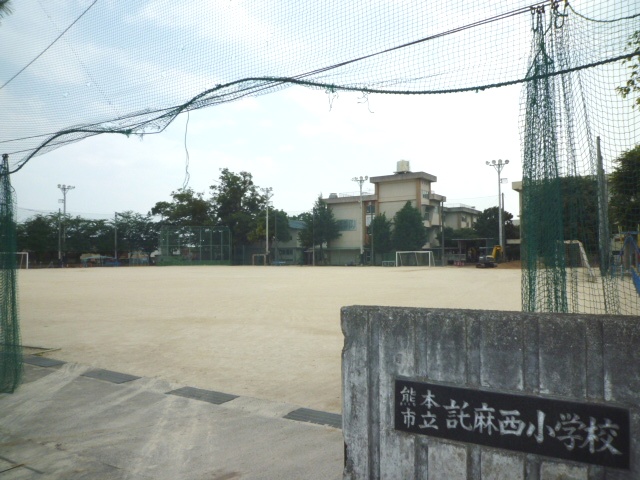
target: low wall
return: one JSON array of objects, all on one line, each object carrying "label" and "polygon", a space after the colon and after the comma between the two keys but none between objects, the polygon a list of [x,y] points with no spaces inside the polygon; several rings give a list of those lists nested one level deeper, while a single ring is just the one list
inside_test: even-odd
[{"label": "low wall", "polygon": [[344,479],[385,479],[474,480],[480,479],[503,480],[567,480],[640,479],[640,319],[636,317],[560,314],[354,306],[342,308],[341,319],[345,342],[343,353],[343,431],[345,442]]}]

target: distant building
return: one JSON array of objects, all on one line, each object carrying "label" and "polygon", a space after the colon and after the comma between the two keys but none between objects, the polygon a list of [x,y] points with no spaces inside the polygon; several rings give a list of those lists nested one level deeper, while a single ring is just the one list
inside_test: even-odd
[{"label": "distant building", "polygon": [[304,221],[291,219],[288,221],[289,227],[289,232],[291,236],[290,240],[285,242],[283,241],[275,240],[272,244],[272,249],[273,253],[270,261],[283,264],[299,264],[303,262],[304,254],[304,249],[299,241],[298,235],[305,227]]},{"label": "distant building", "polygon": [[431,185],[437,181],[437,177],[425,172],[411,172],[408,161],[402,160],[397,163],[397,171],[391,175],[371,177],[370,181],[374,186],[374,192],[363,192],[362,198],[363,206],[361,210],[359,193],[345,195],[331,194],[323,200],[330,206],[339,225],[341,236],[329,244],[329,256],[331,265],[357,263],[359,259],[361,236],[363,244],[368,247],[369,243],[367,228],[375,215],[384,213],[389,220],[408,202],[420,211],[424,225],[427,229],[428,239],[422,249],[434,249],[440,247],[439,241],[443,218],[443,204],[446,200],[445,196],[435,193]]},{"label": "distant building", "polygon": [[475,209],[475,207],[462,204],[450,204],[444,208],[444,226],[457,230],[467,228],[473,228],[481,212]]}]

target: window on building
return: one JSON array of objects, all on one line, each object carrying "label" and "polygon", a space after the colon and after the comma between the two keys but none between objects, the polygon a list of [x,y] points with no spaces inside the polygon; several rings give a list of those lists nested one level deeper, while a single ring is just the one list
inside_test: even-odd
[{"label": "window on building", "polygon": [[431,221],[432,220],[433,212],[433,208],[429,208],[431,207],[427,205],[424,205],[423,208],[423,220]]},{"label": "window on building", "polygon": [[356,221],[354,220],[337,220],[337,224],[339,231],[352,231],[356,230]]}]

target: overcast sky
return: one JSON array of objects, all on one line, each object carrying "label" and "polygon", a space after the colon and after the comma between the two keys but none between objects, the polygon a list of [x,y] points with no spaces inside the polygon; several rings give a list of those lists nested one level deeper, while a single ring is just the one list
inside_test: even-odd
[{"label": "overcast sky", "polygon": [[[186,185],[208,196],[209,187],[218,177],[220,168],[250,172],[258,186],[273,188],[273,206],[291,213],[309,210],[318,194],[358,192],[358,185],[351,180],[354,176],[378,176],[394,173],[398,159],[410,160],[411,171],[424,171],[438,177],[432,190],[446,196],[449,203],[463,203],[482,210],[497,205],[498,179],[496,171],[484,163],[493,159],[510,159],[510,164],[503,170],[506,209],[518,216],[517,194],[511,190],[511,182],[521,178],[521,158],[518,127],[520,86],[515,86],[481,92],[426,96],[371,95],[366,99],[356,94],[340,93],[336,96],[321,91],[294,87],[271,94],[192,112],[179,117],[162,133],[141,138],[110,134],[93,137],[34,158],[11,178],[17,194],[19,219],[36,213],[57,211],[62,194],[57,184],[72,185],[76,188],[67,194],[67,213],[97,218],[112,217],[114,212],[130,210],[146,214],[158,201],[169,200],[171,192]],[[367,182],[363,189],[373,191],[373,185]]]},{"label": "overcast sky", "polygon": [[[164,132],[143,137],[102,134],[33,158],[10,179],[16,191],[19,220],[37,213],[58,212],[62,195],[58,183],[76,187],[67,193],[67,213],[96,218],[111,218],[120,211],[149,212],[156,202],[169,200],[171,192],[185,186],[208,195],[222,168],[251,173],[257,186],[273,188],[273,206],[293,214],[308,211],[319,194],[358,192],[353,176],[379,176],[393,173],[399,160],[409,160],[412,171],[425,171],[439,180],[431,187],[451,204],[465,204],[481,210],[498,205],[498,174],[484,162],[500,159],[511,161],[503,172],[506,209],[518,217],[518,199],[510,184],[521,177],[519,121],[521,85],[475,92],[432,95],[368,95],[341,92],[336,94],[296,86],[180,115]],[[178,104],[220,82],[237,80],[237,76],[298,74],[324,64],[323,50],[339,53],[338,60],[381,49],[382,36],[372,34],[372,29],[385,27],[385,45],[405,42],[515,8],[513,2],[478,2],[462,15],[454,4],[447,4],[452,16],[422,2],[406,12],[382,0],[374,4],[359,2],[353,12],[348,4],[335,2],[350,25],[305,21],[305,16],[323,11],[314,1],[298,7],[264,8],[262,2],[228,2],[171,9],[171,2],[142,2],[129,9],[116,4],[86,1],[44,3],[34,0],[16,3],[13,14],[2,20],[0,40],[17,48],[2,49],[0,68],[4,109],[3,136],[9,139],[49,134],[71,125],[104,121],[102,109],[113,110],[106,116],[143,109]],[[469,30],[393,54],[387,63],[362,66],[319,77],[324,82],[361,84],[360,71],[386,82],[420,75],[460,86],[475,82],[476,73],[486,84],[521,74],[529,51],[530,13],[506,22]],[[57,42],[54,37],[88,7],[87,14]],[[506,57],[519,65],[509,74]],[[497,54],[505,71],[490,76],[498,66]],[[18,153],[23,147],[9,143],[5,147]],[[509,44],[513,53],[498,45],[499,41]],[[299,24],[311,30],[299,35]],[[327,25],[340,30],[327,35]],[[371,20],[359,17],[379,14]],[[365,192],[374,186],[366,182]]]},{"label": "overcast sky", "polygon": [[[402,90],[466,88],[521,78],[528,65],[532,17],[528,9],[494,23],[473,23],[529,6],[525,0],[516,0],[398,4],[384,0],[365,2],[332,2],[331,21],[323,21],[323,2],[277,3],[277,8],[258,0],[230,2],[185,3],[178,10],[170,0],[147,0],[125,5],[117,2],[24,0],[15,4],[14,13],[1,20],[0,87],[2,126],[0,138],[13,163],[52,133],[80,124],[121,125],[115,119],[182,104],[216,85],[257,76],[302,76],[330,85],[365,85]],[[433,191],[446,196],[448,204],[465,204],[481,210],[498,205],[498,174],[484,162],[501,159],[511,162],[503,171],[506,209],[518,217],[518,197],[510,185],[522,176],[520,125],[521,84],[475,92],[430,95],[334,94],[298,86],[182,114],[162,133],[130,138],[116,134],[102,134],[35,157],[12,176],[20,220],[37,213],[58,212],[62,195],[58,183],[76,187],[67,194],[67,213],[96,218],[112,218],[115,212],[130,210],[146,214],[157,202],[169,200],[171,192],[186,186],[207,196],[221,169],[250,172],[258,186],[273,188],[273,206],[293,214],[310,210],[318,194],[358,192],[353,177],[392,174],[399,160],[409,160],[412,171],[424,171],[437,177]],[[602,22],[592,22],[589,32],[607,35],[617,32],[617,44],[628,38],[628,30],[604,28],[609,20],[637,13],[635,3],[574,0],[572,6]],[[592,61],[608,57],[610,42],[596,35],[582,54],[595,52]],[[408,42],[412,45],[335,69],[322,68]],[[231,87],[220,94],[217,100],[230,98]],[[426,35],[431,41],[413,43]],[[314,78],[302,73],[320,71]]]}]

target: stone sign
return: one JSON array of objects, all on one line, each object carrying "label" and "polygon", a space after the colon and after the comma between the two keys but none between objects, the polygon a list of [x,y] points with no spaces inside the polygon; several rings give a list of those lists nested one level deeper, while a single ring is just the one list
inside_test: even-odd
[{"label": "stone sign", "polygon": [[498,393],[466,388],[461,388],[396,378],[394,388],[394,404],[395,430],[457,441],[621,469],[629,469],[630,455],[630,418],[628,410],[607,405],[574,402],[529,396]]}]

